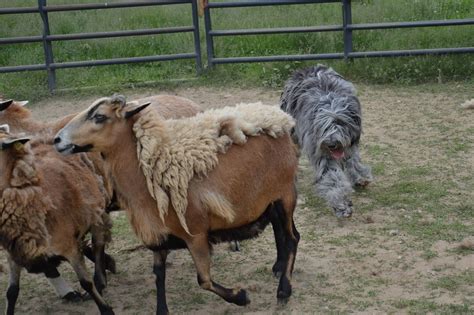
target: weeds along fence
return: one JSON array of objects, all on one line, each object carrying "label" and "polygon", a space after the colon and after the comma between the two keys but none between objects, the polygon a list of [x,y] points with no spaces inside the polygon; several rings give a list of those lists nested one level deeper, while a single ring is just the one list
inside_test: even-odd
[{"label": "weeds along fence", "polygon": [[[0,73],[27,71],[47,71],[48,77],[48,86],[51,92],[56,88],[56,70],[60,69],[146,62],[157,62],[184,59],[194,59],[196,64],[196,73],[200,73],[202,68],[198,12],[198,4],[206,2],[202,0],[166,0],[144,1],[127,1],[108,3],[100,3],[49,5],[46,0],[38,0],[38,5],[34,7],[8,8],[0,8],[0,15],[15,14],[39,14],[41,18],[43,27],[41,35],[31,36],[0,38],[0,46],[27,43],[43,43],[44,63],[29,65],[7,66],[0,67]],[[294,61],[336,59],[350,60],[356,58],[389,57],[473,53],[474,47],[450,47],[423,49],[372,51],[354,51],[354,37],[357,44],[357,36],[352,37],[355,32],[375,30],[474,25],[474,18],[401,22],[376,23],[356,24],[352,23],[352,11],[351,0],[264,0],[214,1],[210,0],[204,8],[204,25],[208,67],[211,68],[217,64],[282,61]],[[186,13],[191,15],[192,25],[102,32],[59,34],[52,34],[49,21],[49,15],[69,11],[96,10],[156,6],[169,6],[179,4],[189,4],[191,10]],[[53,46],[54,42],[93,39],[142,36],[149,35],[159,35],[190,32],[193,34],[194,51],[174,54],[116,58],[112,59],[81,60],[64,62],[56,62],[53,53]],[[277,6],[312,5],[322,5],[331,3],[340,4],[341,8],[341,23],[334,25],[322,25],[291,27],[225,29],[213,29],[212,24],[213,13],[217,10],[230,10],[236,8],[244,8]],[[335,32],[342,33],[343,48],[340,52],[288,55],[248,56],[216,56],[214,39],[220,37],[305,33],[317,33],[319,32]]]}]

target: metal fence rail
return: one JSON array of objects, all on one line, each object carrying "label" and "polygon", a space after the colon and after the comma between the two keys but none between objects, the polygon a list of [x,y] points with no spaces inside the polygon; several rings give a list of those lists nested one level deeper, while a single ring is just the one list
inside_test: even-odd
[{"label": "metal fence rail", "polygon": [[[197,8],[197,0],[143,1],[133,1],[117,3],[84,4],[66,5],[47,5],[47,0],[38,0],[38,7],[12,8],[0,8],[0,15],[11,14],[31,14],[36,13],[40,14],[43,24],[42,36],[30,36],[3,38],[0,39],[0,45],[12,44],[35,43],[43,42],[45,60],[45,64],[25,65],[0,67],[0,73],[46,70],[48,74],[48,86],[51,92],[56,88],[56,69],[83,67],[105,65],[110,65],[187,59],[195,59],[197,73],[201,71],[202,67]],[[184,26],[161,28],[129,30],[123,31],[65,34],[51,34],[49,20],[48,12],[61,12],[81,10],[91,10],[124,8],[154,6],[172,5],[176,4],[191,4],[193,26]],[[65,62],[55,63],[52,47],[52,43],[56,41],[78,40],[135,36],[155,35],[160,34],[183,33],[192,32],[194,41],[194,52],[190,53],[180,53],[169,55],[162,55],[135,57],[129,57],[99,60]]]},{"label": "metal fence rail", "polygon": [[[207,51],[208,67],[218,64],[277,61],[294,61],[332,59],[347,59],[373,57],[389,57],[431,55],[474,53],[474,47],[446,48],[404,50],[382,51],[353,51],[353,31],[405,28],[432,27],[467,25],[474,25],[474,18],[464,19],[422,21],[356,24],[352,24],[352,15],[351,0],[299,0],[295,1],[275,0],[262,0],[258,1],[248,0],[221,2],[210,2],[204,11]],[[266,6],[308,4],[322,4],[324,3],[340,3],[342,8],[342,23],[338,25],[329,25],[306,27],[295,27],[248,29],[216,30],[212,28],[211,10],[232,8]],[[298,55],[283,55],[244,57],[216,57],[214,49],[214,37],[274,34],[309,33],[312,32],[343,32],[344,52]]]}]

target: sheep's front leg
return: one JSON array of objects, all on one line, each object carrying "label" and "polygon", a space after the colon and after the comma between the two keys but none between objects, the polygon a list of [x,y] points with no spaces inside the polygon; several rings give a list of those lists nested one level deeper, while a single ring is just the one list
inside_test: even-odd
[{"label": "sheep's front leg", "polygon": [[319,195],[327,201],[328,205],[334,209],[336,216],[341,217],[350,217],[352,214],[352,206],[351,195],[353,190],[350,182],[347,176],[338,161],[330,159],[323,158],[319,159],[315,165],[316,173],[316,190]]},{"label": "sheep's front leg", "polygon": [[94,278],[93,276],[95,286],[100,294],[102,295],[102,290],[106,287],[107,283],[105,267],[105,245],[102,240],[99,240],[94,234],[92,237],[93,251],[95,260],[94,269]]},{"label": "sheep's front leg", "polygon": [[77,275],[80,282],[82,288],[92,297],[99,309],[102,315],[110,315],[114,314],[112,309],[104,300],[97,290],[86,268],[83,256],[78,253],[72,257],[68,258],[68,259]]},{"label": "sheep's front leg", "polygon": [[16,264],[10,256],[8,256],[8,261],[10,273],[9,276],[9,282],[6,294],[7,302],[6,315],[13,315],[14,313],[16,303],[19,293],[19,286],[21,270],[20,266]]},{"label": "sheep's front leg", "polygon": [[165,284],[166,266],[166,262],[168,251],[166,250],[158,250],[154,252],[154,258],[153,271],[156,277],[157,301],[157,307],[156,314],[159,315],[168,314],[168,311],[166,299]]},{"label": "sheep's front leg", "polygon": [[[105,269],[109,271],[114,274],[116,274],[116,263],[113,257],[108,254],[104,252],[104,261]],[[95,263],[96,259],[93,251],[91,246],[87,245],[84,245],[82,249],[84,254],[91,262]]]},{"label": "sheep's front leg", "polygon": [[236,304],[241,306],[249,304],[250,302],[246,291],[242,289],[228,289],[213,281],[210,274],[210,246],[208,240],[207,234],[202,233],[194,237],[186,243],[191,254],[197,271],[198,284],[204,289],[213,292],[221,297],[228,302]]}]

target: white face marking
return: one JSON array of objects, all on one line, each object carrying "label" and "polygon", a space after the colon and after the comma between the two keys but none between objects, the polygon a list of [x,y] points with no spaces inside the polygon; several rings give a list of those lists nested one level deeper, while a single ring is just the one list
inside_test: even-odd
[{"label": "white face marking", "polygon": [[19,101],[15,103],[19,105],[21,106],[24,106],[28,104],[30,102],[26,100],[27,101]]},{"label": "white face marking", "polygon": [[64,279],[60,276],[56,278],[48,278],[48,279],[50,283],[53,287],[58,295],[62,298],[63,297],[69,293],[74,291]]}]

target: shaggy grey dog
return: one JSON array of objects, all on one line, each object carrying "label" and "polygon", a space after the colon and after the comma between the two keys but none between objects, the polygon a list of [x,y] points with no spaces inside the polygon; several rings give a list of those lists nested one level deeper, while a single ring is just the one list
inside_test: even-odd
[{"label": "shaggy grey dog", "polygon": [[362,164],[358,146],[361,134],[361,107],[354,86],[331,68],[321,65],[296,71],[286,83],[281,98],[281,109],[292,115],[296,120],[296,125],[293,131],[293,139],[307,155],[316,172],[315,180],[316,190],[334,210],[337,217],[350,217],[352,213],[352,207],[351,194],[355,185],[365,186],[373,180],[370,167]]}]

